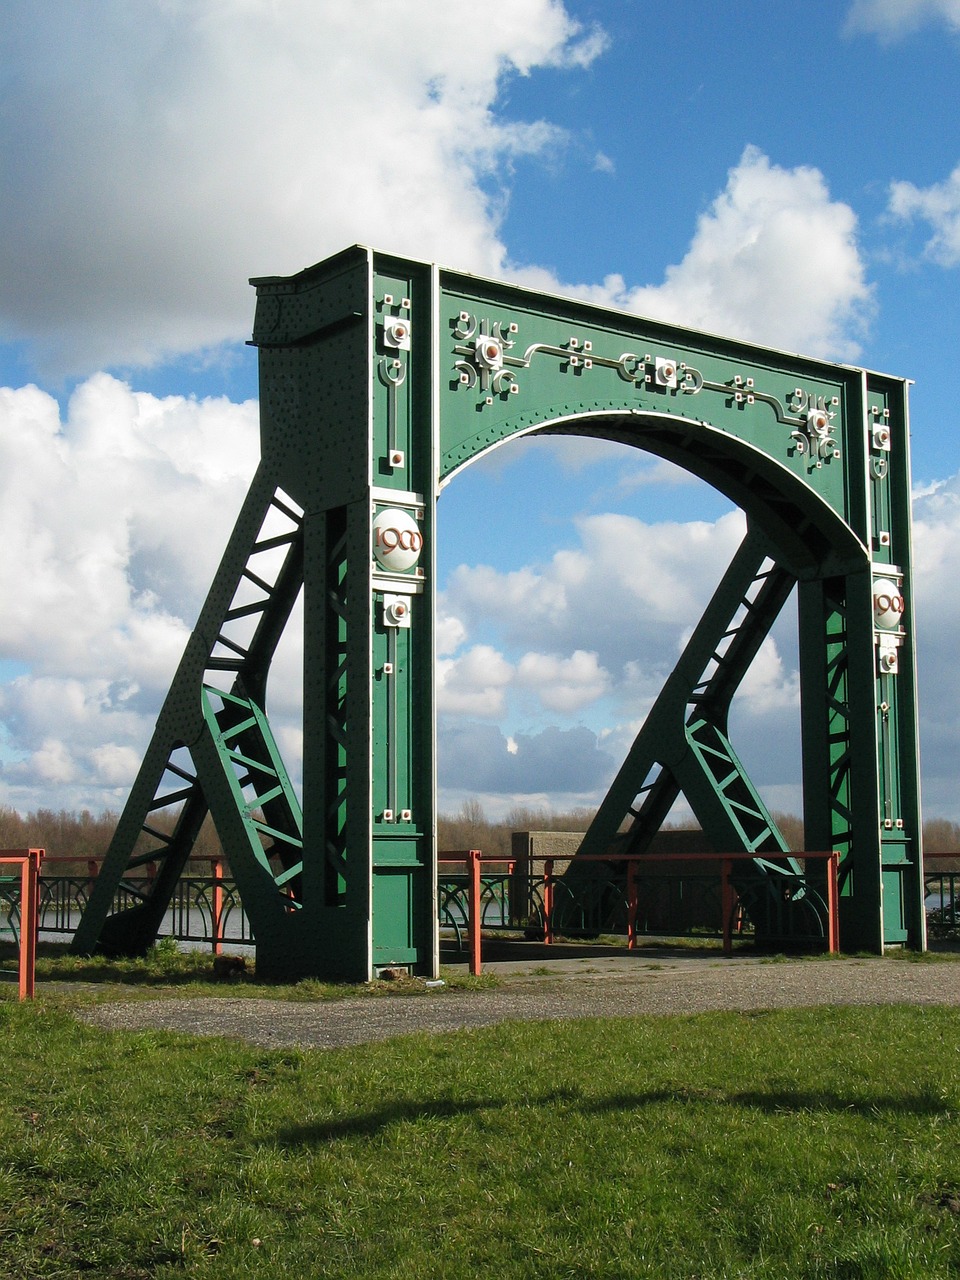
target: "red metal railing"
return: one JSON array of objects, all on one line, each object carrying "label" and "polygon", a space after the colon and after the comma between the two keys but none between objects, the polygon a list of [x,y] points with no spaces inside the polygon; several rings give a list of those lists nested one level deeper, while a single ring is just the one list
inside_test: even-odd
[{"label": "red metal railing", "polygon": [[20,1000],[31,999],[35,996],[35,972],[38,926],[39,880],[40,867],[46,852],[38,847],[29,849],[0,851],[0,866],[17,866],[20,872],[19,929],[19,961],[18,968]]},{"label": "red metal railing", "polygon": [[[494,864],[505,869],[504,875],[513,876],[518,860],[495,855],[485,857],[480,850],[473,849],[458,855],[444,854],[443,861],[454,860],[466,862],[469,879],[468,898],[468,945],[470,974],[479,974],[482,970],[483,889],[481,872],[483,864]],[[735,863],[756,861],[758,855],[747,853],[718,854],[712,853],[655,855],[658,864],[701,862],[718,867],[721,885],[723,954],[732,955],[734,924],[738,895],[734,882]],[[627,931],[627,947],[631,950],[637,946],[637,915],[639,902],[636,881],[636,868],[652,860],[645,855],[585,855],[562,859],[566,867],[591,863],[626,863],[628,920]],[[827,950],[832,954],[839,952],[838,881],[839,854],[835,852],[806,852],[795,855],[807,861],[825,861],[825,883],[827,919],[826,936]],[[555,893],[554,858],[545,858],[542,885],[544,943],[553,943]]]},{"label": "red metal railing", "polygon": [[[720,914],[712,936],[722,937],[724,954],[732,954],[739,896],[734,880],[743,884],[743,871],[737,872],[737,864],[756,861],[758,856],[745,853],[725,854],[602,855],[553,858],[515,859],[501,855],[484,856],[478,849],[440,854],[441,880],[441,927],[454,926],[459,939],[461,927],[466,926],[471,973],[481,973],[481,945],[483,928],[524,929],[532,922],[517,906],[531,886],[536,888],[535,927],[545,943],[552,944],[558,923],[565,936],[571,936],[569,909],[581,905],[565,878],[569,868],[589,862],[626,864],[626,876],[620,880],[617,894],[620,929],[626,916],[627,949],[635,949],[639,935],[670,936],[676,929],[661,929],[649,921],[651,883],[683,884],[687,878],[679,866],[676,873],[645,875],[650,870],[667,864],[702,863],[710,869],[705,876],[693,875],[692,880],[719,883],[721,901],[712,908]],[[204,893],[208,923],[199,935],[189,922],[173,928],[173,936],[208,942],[215,954],[222,953],[224,943],[253,942],[245,936],[226,935],[226,918],[234,910],[243,912],[232,881],[224,877],[224,863],[217,857],[192,858],[191,863],[210,863],[210,876],[182,882]],[[837,853],[805,853],[796,855],[808,861],[826,861],[825,873],[813,888],[823,932],[819,935],[831,953],[839,950]],[[103,858],[51,857],[44,862],[45,873],[60,863],[83,868],[92,880],[97,874]],[[52,893],[54,885],[84,880],[82,870],[79,876],[44,877]],[[543,863],[543,875],[530,875],[533,863]],[[148,883],[155,868],[148,862],[142,866]],[[805,883],[802,874],[786,878]],[[555,874],[555,863],[562,864],[562,874]],[[645,916],[638,922],[640,904]],[[562,893],[558,912],[557,889]]]}]

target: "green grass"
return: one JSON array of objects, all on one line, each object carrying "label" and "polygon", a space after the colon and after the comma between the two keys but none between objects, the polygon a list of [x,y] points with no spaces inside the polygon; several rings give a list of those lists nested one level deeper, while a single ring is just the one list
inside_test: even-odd
[{"label": "green grass", "polygon": [[[311,1001],[363,996],[430,994],[424,979],[382,980],[364,984],[326,982],[310,978],[292,984],[257,980],[253,959],[247,960],[248,970],[240,981],[219,980],[214,973],[214,957],[210,951],[180,951],[173,939],[162,939],[141,958],[84,957],[72,954],[66,944],[41,943],[38,949],[36,972],[38,995],[50,995],[52,982],[57,984],[56,999],[63,1003],[85,1003],[98,999],[116,1000],[171,995],[250,997]],[[18,955],[13,946],[0,946],[0,1000],[17,996]],[[490,974],[472,975],[456,970],[443,972],[443,980],[447,989],[470,990],[497,986],[497,979]]]},{"label": "green grass", "polygon": [[264,1050],[164,1033],[106,1033],[83,1025],[43,999],[34,1005],[0,1004],[6,1083],[0,1117],[0,1275],[20,1278],[274,1277],[471,1278],[754,1277],[847,1280],[955,1276],[960,1261],[960,1013],[940,1008],[898,1007],[521,1024],[447,1036],[415,1036],[343,1051]]}]

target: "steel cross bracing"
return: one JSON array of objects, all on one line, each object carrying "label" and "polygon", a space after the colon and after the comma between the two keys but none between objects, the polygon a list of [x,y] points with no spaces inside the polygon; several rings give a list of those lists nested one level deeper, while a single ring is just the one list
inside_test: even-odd
[{"label": "steel cross bracing", "polygon": [[[848,667],[849,657],[846,642],[846,626],[845,609],[841,601],[835,601],[823,629],[827,659],[826,704],[828,725],[830,810],[833,816],[832,829],[834,846],[844,855],[849,851],[853,816],[850,799],[851,756],[852,752],[848,692]],[[849,873],[849,865],[842,865],[842,877]]]},{"label": "steel cross bracing", "polygon": [[324,744],[324,795],[326,799],[323,815],[323,900],[328,907],[344,906],[347,877],[346,836],[347,763],[349,756],[349,742],[346,723],[348,666],[347,640],[348,632],[348,610],[345,596],[347,576],[346,569],[347,532],[345,514],[336,508],[326,520],[327,547],[325,592],[327,602],[325,648],[327,659],[324,675],[324,701],[326,709],[323,728]]},{"label": "steel cross bracing", "polygon": [[[271,484],[262,467],[255,478],[185,654],[166,699],[152,740],[75,936],[75,948],[128,954],[142,952],[153,942],[208,811],[212,813],[252,922],[267,911],[275,915],[295,905],[300,870],[300,808],[278,756],[263,709],[269,665],[303,581],[302,514]],[[111,915],[114,895],[125,875],[146,864],[156,864],[157,875],[137,906]],[[210,682],[227,676],[226,690]]]},{"label": "steel cross bracing", "polygon": [[[882,863],[879,875],[864,864],[857,873],[858,886],[854,885],[855,828],[857,823],[856,793],[862,788],[863,752],[868,744],[859,744],[860,765],[855,768],[858,741],[864,727],[852,717],[851,646],[850,605],[841,582],[829,579],[824,582],[801,583],[798,591],[801,641],[801,667],[809,697],[801,706],[809,762],[804,781],[808,819],[807,838],[815,845],[828,843],[841,854],[839,873],[841,923],[846,915],[846,945],[869,944],[869,936],[858,919],[850,919],[849,899],[856,887],[863,893],[870,879],[875,880],[871,890],[882,900]],[[882,802],[885,810],[891,803],[892,788],[888,770],[884,770],[881,750]]]},{"label": "steel cross bracing", "polygon": [[[201,694],[204,718],[230,790],[232,802],[225,812],[242,825],[229,836],[225,830],[220,833],[230,850],[235,850],[245,838],[254,861],[273,878],[278,888],[286,887],[293,903],[297,902],[296,881],[302,872],[302,813],[264,713],[253,700],[204,686]],[[280,862],[279,869],[272,864],[271,859]]]},{"label": "steel cross bracing", "polygon": [[726,733],[732,698],[792,590],[796,579],[772,560],[767,539],[749,531],[646,720],[584,838],[580,853],[597,854],[608,850],[625,822],[629,822],[627,836],[617,848],[633,854],[645,852],[682,791],[702,826],[729,851],[785,854],[788,849],[773,819],[739,761]]},{"label": "steel cross bracing", "polygon": [[[585,836],[578,854],[601,855],[615,846],[618,854],[646,854],[681,792],[685,795],[700,825],[722,852],[763,853],[750,863],[735,863],[732,880],[748,904],[758,941],[784,943],[784,902],[796,903],[786,916],[788,931],[797,924],[798,899],[805,893],[794,877],[801,872],[773,818],[739,760],[728,737],[729,710],[734,695],[797,581],[773,560],[767,538],[750,529],[647,718],[625,762]],[[577,865],[576,858],[564,878],[577,883],[610,869],[594,862]],[[806,923],[825,928],[812,898],[807,905]]]}]

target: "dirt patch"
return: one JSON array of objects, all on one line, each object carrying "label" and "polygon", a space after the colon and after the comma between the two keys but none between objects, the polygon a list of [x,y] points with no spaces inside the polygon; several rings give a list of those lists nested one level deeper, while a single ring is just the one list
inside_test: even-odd
[{"label": "dirt patch", "polygon": [[78,1014],[89,1023],[111,1029],[159,1028],[199,1035],[225,1036],[264,1046],[340,1047],[420,1032],[436,1034],[491,1025],[503,1021],[688,1014],[714,1010],[750,1011],[818,1005],[911,1004],[960,1005],[960,969],[951,963],[913,962],[898,958],[764,961],[753,958],[651,960],[648,956],[623,953],[612,959],[561,960],[528,967],[504,966],[498,988],[474,991],[429,990],[422,994],[309,1002],[220,997],[170,998],[99,1004]]}]

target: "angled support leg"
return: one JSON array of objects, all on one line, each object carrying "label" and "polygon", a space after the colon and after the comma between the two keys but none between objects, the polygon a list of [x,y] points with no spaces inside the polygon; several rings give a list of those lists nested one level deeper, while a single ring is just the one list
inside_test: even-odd
[{"label": "angled support leg", "polygon": [[770,559],[767,539],[750,529],[636,739],[581,845],[580,853],[604,854],[625,822],[629,823],[625,852],[645,853],[682,790],[712,843],[725,851],[787,853],[786,844],[728,740],[727,723],[732,698],[791,591],[796,579]]},{"label": "angled support leg", "polygon": [[[278,493],[276,484],[262,464],[254,479],[219,568],[158,719],[157,726],[74,939],[74,950],[83,953],[141,954],[153,943],[208,810],[212,808],[235,875],[241,875],[246,861],[257,861],[242,817],[235,821],[244,805],[236,797],[251,770],[241,759],[275,752],[262,709],[270,661],[302,584],[302,516]],[[277,831],[282,874],[291,868],[290,848],[299,835],[299,811],[288,783],[259,796],[266,829]],[[114,913],[114,897],[124,878],[148,861],[159,863],[158,874],[134,907]],[[238,739],[239,759],[230,763],[212,731],[230,732]],[[226,836],[232,825],[242,834],[242,840]],[[244,905],[256,914],[256,895]],[[225,770],[232,769],[233,788]]]}]

